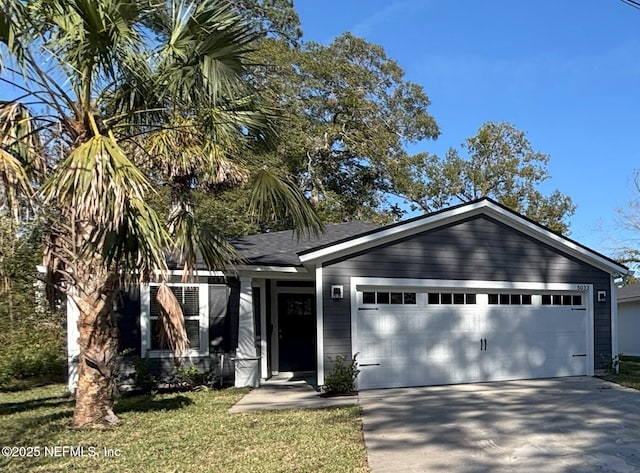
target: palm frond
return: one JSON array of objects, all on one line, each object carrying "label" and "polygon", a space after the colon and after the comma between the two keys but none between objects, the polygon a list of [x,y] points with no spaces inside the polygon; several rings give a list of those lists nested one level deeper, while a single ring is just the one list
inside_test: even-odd
[{"label": "palm frond", "polygon": [[171,1],[171,32],[166,43],[159,52],[160,83],[165,84],[163,91],[166,97],[186,103],[196,104],[209,103],[214,104],[222,97],[231,97],[243,94],[247,85],[240,79],[246,68],[246,56],[259,36],[238,14],[229,2],[216,0],[204,0],[199,2],[181,1]]},{"label": "palm frond", "polygon": [[16,223],[20,220],[20,196],[24,197],[28,203],[33,195],[32,180],[44,174],[44,162],[42,151],[37,132],[33,128],[33,118],[25,107],[16,102],[0,102],[0,190],[4,195],[4,202]]},{"label": "palm frond", "polygon": [[[32,196],[33,191],[27,175],[21,163],[9,153],[0,148],[0,181],[4,195],[4,200],[9,211],[16,224],[20,220],[19,202],[18,197],[21,192],[28,197]],[[2,200],[0,200],[0,210],[2,207]]]},{"label": "palm frond", "polygon": [[158,288],[157,299],[160,306],[160,316],[161,328],[160,332],[161,340],[161,346],[166,345],[178,356],[185,352],[189,345],[189,341],[186,333],[183,312],[175,296],[166,283],[162,282]]},{"label": "palm frond", "polygon": [[23,166],[28,177],[32,179],[42,177],[46,171],[45,159],[42,150],[42,145],[40,141],[39,130],[34,124],[35,119],[27,108],[18,102],[0,102],[0,148],[14,155]]},{"label": "palm frond", "polygon": [[[19,64],[23,65],[24,55],[24,51],[22,43],[20,39],[21,34],[24,29],[22,22],[25,17],[24,6],[21,2],[14,1],[12,2],[2,2],[0,5],[0,43],[4,44],[10,54]],[[2,70],[6,60],[2,53],[2,49],[0,49],[0,70]]]},{"label": "palm frond", "polygon": [[108,261],[120,261],[140,271],[147,272],[157,268],[166,268],[163,251],[167,246],[168,238],[156,214],[145,202],[145,195],[151,190],[150,183],[137,167],[130,161],[116,142],[110,137],[97,135],[78,147],[65,158],[46,182],[42,189],[45,203],[58,205],[79,225],[85,251],[101,250]]},{"label": "palm frond", "polygon": [[[81,73],[90,72],[96,64],[100,72],[111,78],[116,76],[119,55],[123,52],[140,48],[142,38],[137,28],[138,23],[146,5],[142,2],[135,2],[112,0],[53,0],[47,3],[50,20],[54,26],[52,43],[57,45],[57,54],[68,64]],[[86,77],[79,77],[82,81],[92,80]]]},{"label": "palm frond", "polygon": [[200,258],[208,270],[221,270],[230,269],[231,265],[240,261],[240,256],[232,245],[220,234],[207,227],[200,226],[196,221],[193,212],[184,206],[175,206],[169,217],[170,232],[174,245],[173,253],[183,264],[183,270],[182,281],[189,281],[192,277]]},{"label": "palm frond", "polygon": [[253,175],[249,184],[251,196],[250,201],[250,213],[262,221],[285,221],[295,229],[298,235],[307,232],[317,235],[322,232],[323,227],[320,219],[310,202],[304,196],[298,187],[292,180],[280,177],[275,173],[267,169],[260,169]]}]

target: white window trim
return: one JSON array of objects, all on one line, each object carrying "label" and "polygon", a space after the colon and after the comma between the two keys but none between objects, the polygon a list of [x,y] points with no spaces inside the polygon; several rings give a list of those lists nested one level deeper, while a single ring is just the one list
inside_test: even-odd
[{"label": "white window trim", "polygon": [[[199,319],[200,349],[189,349],[185,351],[183,356],[189,357],[202,356],[208,356],[209,352],[209,329],[208,284],[190,283],[166,283],[170,287],[197,287],[199,298]],[[144,357],[148,355],[151,358],[172,358],[176,356],[169,350],[151,350],[151,328],[150,305],[150,287],[161,285],[158,283],[141,284],[140,302],[141,304],[141,314],[140,318],[141,330],[141,356]]]}]

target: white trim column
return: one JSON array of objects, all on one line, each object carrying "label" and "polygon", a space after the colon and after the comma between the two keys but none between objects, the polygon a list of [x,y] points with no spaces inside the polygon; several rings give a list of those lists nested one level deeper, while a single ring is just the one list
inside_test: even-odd
[{"label": "white trim column", "polygon": [[260,289],[260,307],[258,308],[259,312],[260,328],[260,376],[261,380],[265,380],[269,378],[270,374],[268,371],[268,348],[269,350],[268,337],[267,310],[266,300],[267,302],[266,285],[266,280],[262,278],[254,280],[254,287]]},{"label": "white trim column", "polygon": [[80,347],[78,343],[79,335],[78,326],[79,310],[75,302],[71,296],[67,296],[66,308],[67,322],[67,349],[68,379],[67,384],[70,392],[75,393],[78,380],[78,359],[80,352]]},{"label": "white trim column", "polygon": [[612,354],[611,352],[612,361],[616,359],[619,354],[618,327],[618,315],[617,292],[617,288],[615,284],[614,275],[610,275],[610,299],[611,321],[611,338]]},{"label": "white trim column", "polygon": [[252,278],[248,277],[240,277],[240,295],[238,333],[238,346],[236,350],[235,363],[235,387],[258,387],[260,376],[260,360],[257,356],[252,287]]},{"label": "white trim column", "polygon": [[317,351],[316,355],[317,371],[317,386],[323,386],[325,381],[324,377],[324,340],[323,305],[323,269],[321,265],[315,268],[315,284],[316,306],[316,343]]}]

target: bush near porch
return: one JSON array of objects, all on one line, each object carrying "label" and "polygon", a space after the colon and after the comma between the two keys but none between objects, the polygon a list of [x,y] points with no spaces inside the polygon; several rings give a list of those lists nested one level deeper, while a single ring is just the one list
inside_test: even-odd
[{"label": "bush near porch", "polygon": [[[354,406],[317,410],[295,410],[232,414],[226,411],[247,391],[234,389],[131,397],[118,399],[116,410],[123,420],[123,424],[109,430],[71,431],[66,427],[72,415],[73,400],[62,395],[66,386],[58,384],[14,392],[0,392],[0,417],[1,447],[39,447],[40,455],[27,458],[0,456],[0,471],[23,472],[148,472],[295,472],[305,471],[322,472],[369,472],[362,435],[359,407]],[[55,457],[44,455],[44,446],[51,448],[57,446],[85,447],[86,457],[72,457],[68,452]],[[95,447],[95,457],[87,447]],[[111,455],[104,457],[104,448]]]},{"label": "bush near porch", "polygon": [[614,382],[620,385],[640,390],[640,357],[620,356],[619,363],[619,373],[615,374],[609,374],[605,376],[602,376],[603,379]]}]

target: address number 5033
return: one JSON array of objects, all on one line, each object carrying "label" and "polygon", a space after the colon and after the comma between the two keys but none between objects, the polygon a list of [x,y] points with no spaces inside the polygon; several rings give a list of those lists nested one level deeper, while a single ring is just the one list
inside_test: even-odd
[{"label": "address number 5033", "polygon": [[578,291],[587,291],[589,290],[589,286],[587,285],[577,285],[576,287]]}]

